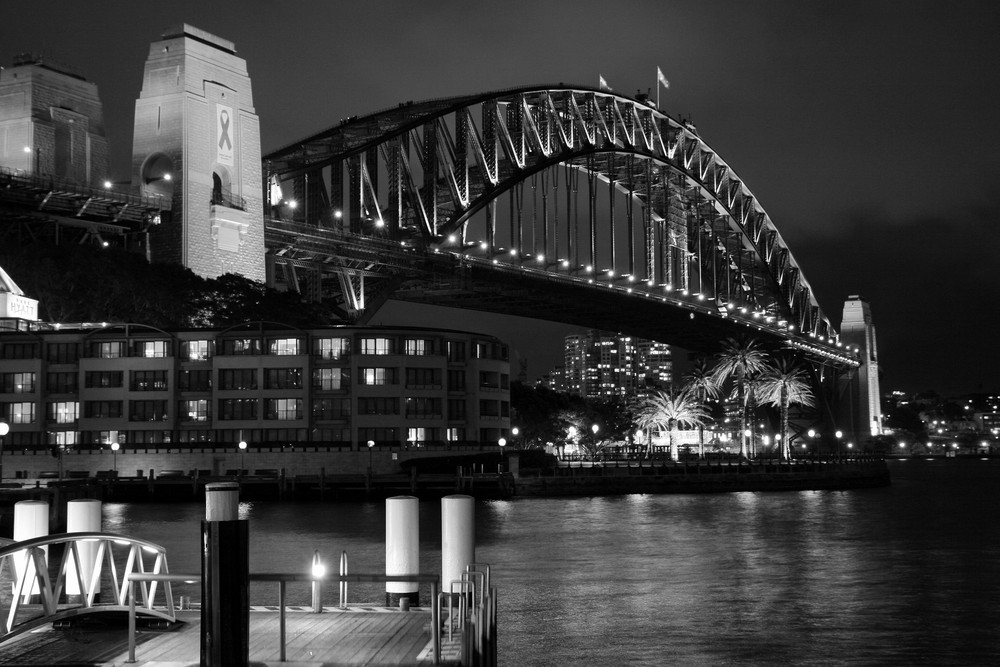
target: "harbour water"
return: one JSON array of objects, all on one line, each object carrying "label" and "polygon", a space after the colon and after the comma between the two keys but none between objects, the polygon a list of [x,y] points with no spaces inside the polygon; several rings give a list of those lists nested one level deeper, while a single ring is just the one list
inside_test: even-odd
[{"label": "harbour water", "polygon": [[[683,495],[637,495],[597,498],[484,501],[477,505],[477,560],[491,564],[494,581],[499,588],[499,657],[501,665],[886,665],[1000,665],[1000,460],[970,459],[893,461],[891,487],[864,490]],[[346,549],[351,572],[384,572],[384,503],[262,503],[244,504],[240,511],[250,522],[251,572],[306,571],[315,551],[334,567]],[[168,547],[171,572],[198,572],[201,504],[106,504],[104,530],[145,538]],[[440,571],[440,511],[438,502],[421,502],[421,571]],[[385,589],[375,585],[350,589],[349,602],[383,602]],[[251,596],[253,604],[275,604],[276,592],[255,583]],[[308,604],[309,590],[290,591],[291,604]],[[335,606],[336,586],[330,586],[322,601]]]}]

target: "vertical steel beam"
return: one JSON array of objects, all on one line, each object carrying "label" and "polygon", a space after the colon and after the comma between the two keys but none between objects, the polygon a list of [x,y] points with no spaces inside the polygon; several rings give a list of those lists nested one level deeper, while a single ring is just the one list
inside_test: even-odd
[{"label": "vertical steel beam", "polygon": [[432,120],[424,124],[423,133],[423,151],[421,157],[421,164],[424,176],[423,183],[423,191],[425,206],[430,208],[429,221],[433,235],[438,233],[437,179],[438,164],[437,135],[437,127],[435,122]]},{"label": "vertical steel beam", "polygon": [[[334,217],[335,226],[341,229],[343,228],[345,212],[344,209],[343,160],[334,160],[330,166],[330,198],[331,206]],[[339,210],[340,216],[336,216]]]}]

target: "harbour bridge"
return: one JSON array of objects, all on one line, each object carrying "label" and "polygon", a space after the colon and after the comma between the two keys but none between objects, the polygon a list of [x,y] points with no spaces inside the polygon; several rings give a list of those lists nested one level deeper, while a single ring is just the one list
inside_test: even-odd
[{"label": "harbour bridge", "polygon": [[774,348],[788,348],[810,362],[820,380],[858,367],[858,354],[843,344],[774,223],[746,184],[691,124],[662,113],[644,97],[630,98],[606,90],[560,85],[512,89],[422,102],[408,102],[362,117],[354,117],[263,157],[268,181],[266,235],[269,281],[319,297],[333,295],[346,318],[366,322],[386,298],[544,319],[668,342],[698,353],[714,353],[725,338],[749,335]]}]

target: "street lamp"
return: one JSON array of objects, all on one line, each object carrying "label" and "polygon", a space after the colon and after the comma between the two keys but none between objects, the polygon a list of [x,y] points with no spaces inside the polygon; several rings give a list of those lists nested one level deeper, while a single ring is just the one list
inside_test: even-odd
[{"label": "street lamp", "polygon": [[241,454],[240,465],[239,477],[242,477],[245,466],[245,452],[248,446],[247,442],[241,439],[238,445]]},{"label": "street lamp", "polygon": [[841,442],[843,435],[842,431],[838,430],[835,433],[835,437],[837,441],[837,445],[838,455],[842,455]]},{"label": "street lamp", "polygon": [[116,461],[117,453],[121,445],[117,442],[112,442],[111,447],[113,454],[113,464],[114,476],[117,477],[117,463]]},{"label": "street lamp", "polygon": [[368,472],[370,478],[373,473],[373,461],[372,456],[373,448],[375,444],[374,440],[368,440],[367,445],[369,453],[369,463]]},{"label": "street lamp", "polygon": [[39,169],[40,153],[40,149],[36,147],[34,149],[30,146],[24,146],[23,151],[27,154],[33,155],[33,162],[32,173],[34,176],[38,176]]},{"label": "street lamp", "polygon": [[504,448],[507,443],[506,438],[502,437],[498,439],[498,443],[500,450],[500,473],[503,474],[504,464]]},{"label": "street lamp", "polygon": [[10,428],[8,423],[4,420],[0,420],[0,482],[2,482],[3,474],[2,458],[3,450],[3,444],[4,438],[8,433]]}]

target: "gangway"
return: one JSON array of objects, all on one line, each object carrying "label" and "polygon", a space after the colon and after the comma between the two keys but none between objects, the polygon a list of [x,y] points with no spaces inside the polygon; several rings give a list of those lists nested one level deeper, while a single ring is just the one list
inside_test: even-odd
[{"label": "gangway", "polygon": [[[76,532],[44,536],[18,542],[0,542],[0,613],[3,623],[0,642],[40,626],[86,614],[129,611],[129,576],[135,573],[169,574],[166,551],[163,546],[141,539],[103,532]],[[177,621],[170,581],[148,581],[138,585],[136,612],[171,622]],[[63,554],[54,578],[50,573],[47,557],[51,547],[62,547]]]}]

